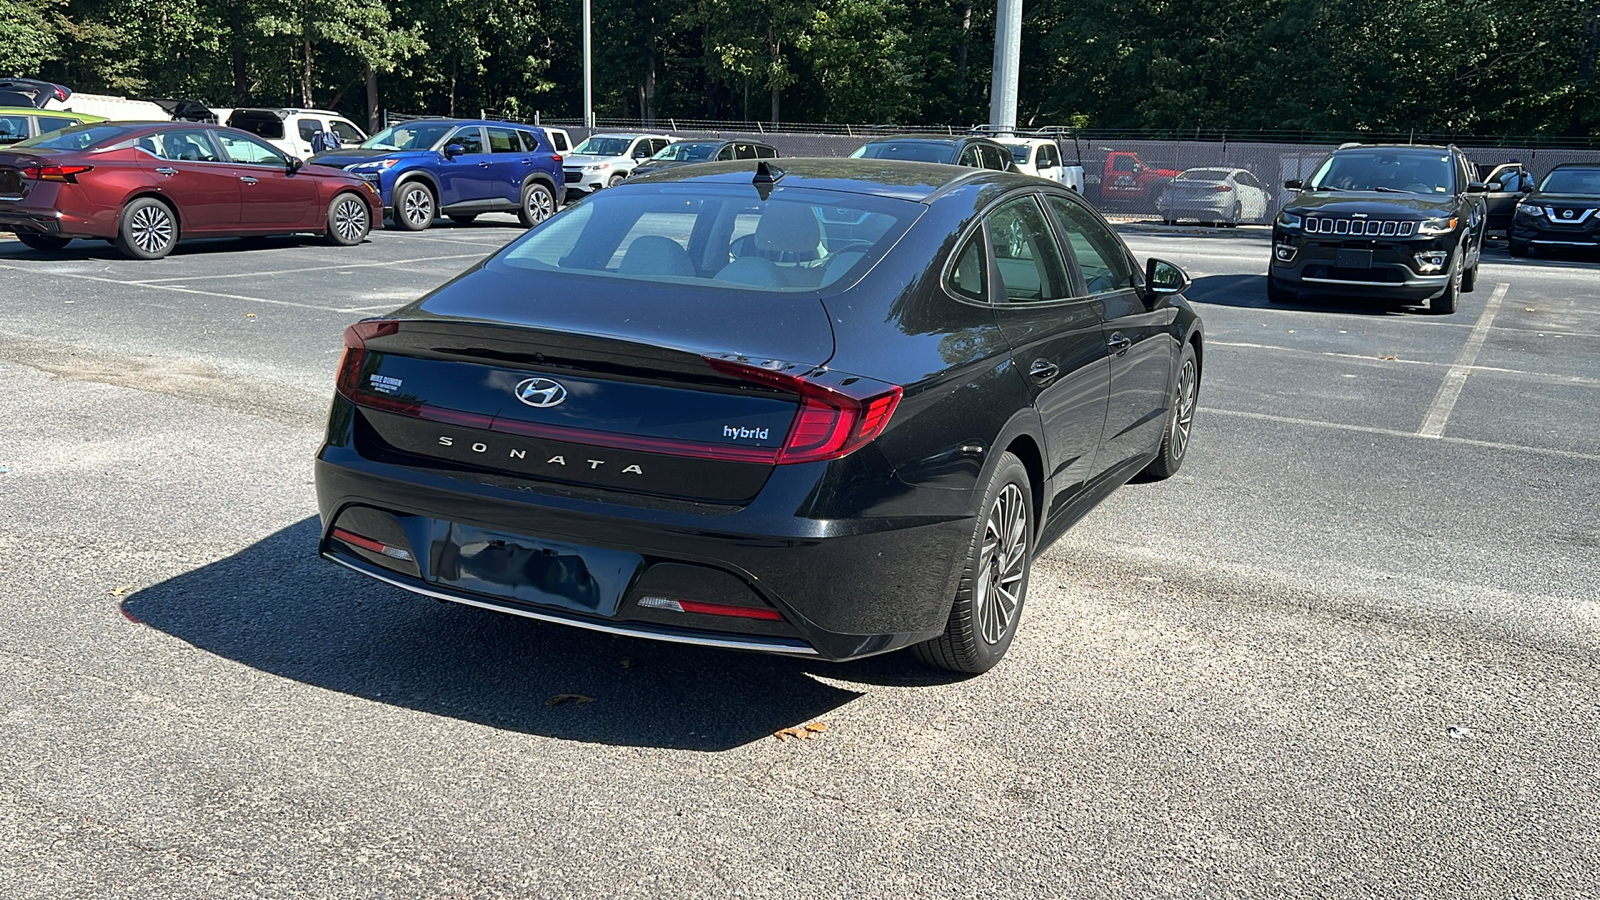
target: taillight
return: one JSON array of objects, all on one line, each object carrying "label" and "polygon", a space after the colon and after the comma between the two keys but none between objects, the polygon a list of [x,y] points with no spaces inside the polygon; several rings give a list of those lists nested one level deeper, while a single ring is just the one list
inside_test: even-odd
[{"label": "taillight", "polygon": [[832,384],[825,384],[807,376],[775,371],[747,363],[723,359],[706,358],[712,368],[724,374],[798,394],[802,401],[784,444],[777,453],[776,464],[793,464],[829,460],[845,456],[881,435],[886,428],[903,394],[902,387],[847,376]]},{"label": "taillight", "polygon": [[552,156],[553,161],[557,164],[561,164],[564,158],[558,153]]},{"label": "taillight", "polygon": [[1223,184],[1222,185],[1218,185],[1213,188],[1214,192],[1231,192],[1235,189],[1231,185]]},{"label": "taillight", "polygon": [[76,183],[78,175],[92,171],[93,167],[86,165],[52,165],[50,166],[36,166],[26,167],[21,170],[23,177],[31,180]]},{"label": "taillight", "polygon": [[338,392],[350,399],[355,400],[366,349],[364,341],[398,333],[399,323],[393,320],[366,320],[350,325],[344,332],[344,350],[340,361],[336,384]]}]

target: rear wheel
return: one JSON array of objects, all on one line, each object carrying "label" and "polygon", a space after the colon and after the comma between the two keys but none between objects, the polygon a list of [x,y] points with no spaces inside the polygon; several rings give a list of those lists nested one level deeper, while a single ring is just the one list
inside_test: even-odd
[{"label": "rear wheel", "polygon": [[401,229],[411,231],[419,231],[430,227],[436,215],[436,209],[432,193],[426,185],[420,182],[414,181],[401,186],[396,190],[394,202],[394,220]]},{"label": "rear wheel", "polygon": [[166,256],[176,244],[178,237],[178,222],[171,208],[161,201],[150,197],[139,197],[128,203],[122,211],[116,245],[124,255],[134,259],[153,260]]},{"label": "rear wheel", "polygon": [[1242,209],[1240,204],[1236,201],[1229,213],[1226,223],[1226,227],[1237,227],[1240,223],[1242,216]]},{"label": "rear wheel", "polygon": [[448,216],[451,221],[459,225],[468,225],[472,223],[478,218],[477,214],[452,214]]},{"label": "rear wheel", "polygon": [[1032,497],[1027,469],[1013,453],[1003,453],[987,486],[945,632],[940,636],[912,648],[919,659],[933,666],[967,674],[979,674],[993,667],[1006,653],[1016,633],[1026,595],[1033,545]]},{"label": "rear wheel", "polygon": [[1164,479],[1176,474],[1183,462],[1190,439],[1197,403],[1199,381],[1198,364],[1193,344],[1186,344],[1181,356],[1179,375],[1171,401],[1171,411],[1168,425],[1155,458],[1144,471],[1145,475],[1157,479]]},{"label": "rear wheel", "polygon": [[1270,304],[1292,304],[1298,300],[1298,293],[1291,289],[1281,286],[1278,281],[1269,275],[1267,285],[1267,298]]},{"label": "rear wheel", "polygon": [[555,212],[555,200],[553,191],[547,186],[541,183],[536,182],[531,184],[525,189],[518,213],[519,220],[523,226],[531,228],[549,218]]},{"label": "rear wheel", "polygon": [[325,238],[328,243],[339,246],[350,246],[359,244],[367,237],[371,225],[368,207],[362,199],[351,193],[342,193],[336,196],[329,209],[327,227]]},{"label": "rear wheel", "polygon": [[19,241],[27,247],[35,251],[50,252],[60,251],[70,244],[71,238],[34,233],[19,232],[15,235]]}]

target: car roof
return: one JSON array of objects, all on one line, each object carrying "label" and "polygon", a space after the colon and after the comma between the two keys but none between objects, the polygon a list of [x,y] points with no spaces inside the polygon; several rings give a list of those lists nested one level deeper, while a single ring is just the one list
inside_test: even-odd
[{"label": "car roof", "polygon": [[907,134],[875,138],[866,142],[870,144],[893,142],[899,143],[914,142],[949,144],[963,142],[973,142],[996,143],[993,139],[976,135],[929,135]]},{"label": "car roof", "polygon": [[459,125],[470,125],[506,127],[526,130],[543,129],[544,126],[498,120],[455,118],[430,116],[391,123],[390,127],[395,127],[423,122]]},{"label": "car roof", "polygon": [[[997,184],[1003,187],[1036,187],[1046,184],[1037,179],[1003,171],[941,164],[878,159],[788,157],[772,161],[760,161],[779,175],[778,186],[786,188],[805,188],[846,192],[923,202],[929,201],[937,195],[963,186]],[[738,161],[702,163],[694,166],[664,169],[640,184],[660,185],[685,182],[725,185],[751,185],[755,168],[751,159]]]}]

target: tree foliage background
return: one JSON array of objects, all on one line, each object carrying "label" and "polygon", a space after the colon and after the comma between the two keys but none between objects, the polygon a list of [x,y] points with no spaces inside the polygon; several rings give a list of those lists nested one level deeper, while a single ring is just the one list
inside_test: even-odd
[{"label": "tree foliage background", "polygon": [[[1588,135],[1600,121],[1600,0],[1026,0],[1020,118],[1026,123],[1162,129],[1444,131],[1486,134]],[[37,75],[87,92],[198,99],[219,106],[258,104],[337,107],[361,122],[372,105],[407,112],[579,116],[581,105],[581,0],[0,0],[0,51],[16,75]],[[968,125],[986,119],[995,6],[961,0],[593,0],[595,107],[601,117]]]}]

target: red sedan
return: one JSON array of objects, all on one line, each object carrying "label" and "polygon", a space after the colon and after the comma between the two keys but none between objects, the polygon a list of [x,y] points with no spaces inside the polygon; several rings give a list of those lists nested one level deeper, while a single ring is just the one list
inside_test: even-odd
[{"label": "red sedan", "polygon": [[321,235],[334,245],[356,245],[382,223],[381,199],[372,185],[338,169],[301,165],[262,140],[242,130],[211,125],[176,123],[106,123],[73,127],[15,144],[0,152],[0,231],[14,231],[24,244],[36,250],[61,250],[74,238],[108,239],[130,258],[155,260],[168,254],[180,238],[243,236],[305,232]]}]

